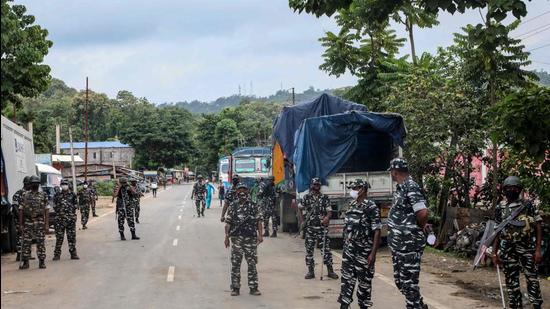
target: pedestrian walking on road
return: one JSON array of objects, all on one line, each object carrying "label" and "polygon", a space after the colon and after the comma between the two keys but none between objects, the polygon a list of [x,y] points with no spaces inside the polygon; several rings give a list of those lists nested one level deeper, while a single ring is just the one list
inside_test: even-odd
[{"label": "pedestrian walking on road", "polygon": [[519,178],[515,176],[508,176],[502,185],[505,198],[495,209],[495,220],[497,224],[509,218],[516,210],[519,212],[501,232],[493,242],[493,254],[492,258],[495,265],[503,265],[508,296],[510,309],[523,308],[522,294],[520,288],[520,272],[524,273],[527,285],[528,298],[534,309],[541,309],[543,301],[537,274],[537,265],[542,262],[541,244],[542,236],[542,216],[533,204],[521,198],[522,186]]},{"label": "pedestrian walking on road", "polygon": [[209,209],[210,209],[212,197],[213,197],[214,193],[216,190],[215,186],[207,180],[205,185],[206,187],[206,200],[205,198],[206,208]]},{"label": "pedestrian walking on road", "polygon": [[156,181],[153,181],[151,184],[152,193],[154,198],[156,198],[157,194],[158,184]]},{"label": "pedestrian walking on road", "polygon": [[332,279],[338,279],[338,275],[333,271],[333,265],[332,254],[330,248],[330,239],[328,236],[328,226],[330,221],[331,215],[330,201],[327,195],[321,193],[321,180],[318,178],[312,178],[309,192],[304,196],[300,204],[300,209],[305,211],[305,217],[300,221],[304,222],[305,234],[305,242],[306,254],[305,261],[308,271],[305,276],[305,279],[311,279],[315,278],[315,270],[314,252],[316,243],[322,244],[323,263],[328,268],[327,276]]},{"label": "pedestrian walking on road", "polygon": [[23,195],[30,190],[30,180],[31,176],[25,176],[23,180],[23,188],[15,192],[12,198],[12,213],[14,217],[16,232],[16,248],[17,252],[16,261],[21,261],[21,256],[22,228],[19,223],[18,215],[19,209],[22,204],[23,199]]},{"label": "pedestrian walking on road", "polygon": [[98,199],[97,189],[96,189],[94,180],[90,180],[89,184],[89,188],[91,192],[92,197],[91,204],[92,213],[93,217],[98,217],[98,215],[96,213],[96,203]]},{"label": "pedestrian walking on road", "polygon": [[237,197],[230,203],[227,216],[225,220],[226,224],[225,229],[225,239],[224,244],[227,249],[231,244],[231,296],[238,296],[240,293],[240,269],[243,255],[248,265],[248,285],[250,290],[250,294],[257,296],[262,294],[258,289],[257,259],[257,246],[263,241],[262,232],[262,220],[261,213],[256,205],[251,201],[248,189],[245,184],[239,184],[237,188]]},{"label": "pedestrian walking on road", "polygon": [[131,200],[137,193],[129,186],[126,178],[123,177],[119,179],[119,185],[117,186],[113,195],[113,202],[116,197],[116,210],[118,226],[121,240],[126,240],[124,233],[124,221],[126,221],[131,232],[133,241],[141,239],[136,235],[134,217],[135,219],[134,209]]},{"label": "pedestrian walking on road", "polygon": [[219,199],[220,203],[220,207],[223,207],[223,204],[225,196],[225,187],[223,183],[223,182],[220,181],[218,189]]},{"label": "pedestrian walking on road", "polygon": [[396,158],[391,161],[389,170],[393,180],[397,182],[397,188],[394,194],[393,204],[388,217],[388,244],[391,249],[395,283],[400,292],[405,296],[407,309],[427,308],[420,293],[419,282],[421,259],[426,242],[426,235],[430,228],[427,223],[428,217],[428,211],[424,195],[420,187],[410,176],[407,161],[402,158]]},{"label": "pedestrian walking on road", "polygon": [[338,301],[341,305],[340,309],[348,309],[353,300],[353,292],[357,280],[357,296],[359,307],[361,309],[369,308],[373,306],[371,299],[372,291],[372,283],[377,250],[380,242],[380,232],[381,226],[380,211],[377,205],[372,201],[366,198],[370,187],[369,183],[360,179],[358,179],[349,186],[352,200],[345,215],[344,224],[344,244],[342,264],[341,290]]},{"label": "pedestrian walking on road", "polygon": [[83,185],[82,189],[79,191],[78,196],[79,206],[81,214],[81,220],[82,228],[83,230],[87,229],[87,223],[89,219],[90,208],[91,208],[93,198],[93,194],[90,188],[89,187],[87,182],[84,182]]},{"label": "pedestrian walking on road", "polygon": [[60,182],[61,188],[60,192],[56,193],[53,199],[54,203],[54,208],[56,215],[55,229],[56,241],[53,260],[60,260],[62,246],[65,234],[67,235],[67,240],[71,259],[79,259],[76,248],[76,226],[77,216],[76,211],[78,207],[77,197],[75,193],[69,190],[69,182],[65,179]]},{"label": "pedestrian walking on road", "polygon": [[140,215],[140,200],[143,195],[143,194],[138,186],[137,180],[132,178],[131,183],[131,188],[135,193],[130,199],[130,203],[131,203],[134,210],[135,218],[135,223],[140,223],[139,219]]},{"label": "pedestrian walking on road", "polygon": [[197,179],[198,179],[196,183],[193,186],[191,197],[192,201],[194,198],[197,214],[199,218],[201,215],[204,217],[205,202],[206,194],[207,189],[205,183],[204,184],[202,175],[198,175]]},{"label": "pedestrian walking on road", "polygon": [[263,236],[266,237],[270,236],[269,233],[269,224],[270,218],[272,225],[272,232],[271,237],[277,237],[278,226],[280,221],[278,211],[275,204],[276,200],[276,194],[275,190],[274,177],[270,176],[269,178],[261,182],[260,183],[258,193],[258,202],[261,206],[263,212],[262,216],[264,221],[264,232]]},{"label": "pedestrian walking on road", "polygon": [[45,261],[46,256],[45,241],[45,235],[47,227],[45,223],[48,210],[48,199],[45,193],[38,191],[40,186],[40,178],[37,176],[30,176],[30,190],[24,193],[22,197],[22,201],[19,207],[19,224],[22,228],[22,253],[20,269],[29,269],[29,261],[31,254],[31,245],[33,240],[36,240],[37,252],[39,263],[39,268],[43,269],[46,268]]}]

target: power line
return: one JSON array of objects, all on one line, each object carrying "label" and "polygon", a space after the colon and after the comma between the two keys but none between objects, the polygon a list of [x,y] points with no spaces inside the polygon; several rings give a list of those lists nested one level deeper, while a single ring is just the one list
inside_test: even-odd
[{"label": "power line", "polygon": [[535,50],[536,50],[550,46],[550,43],[547,43],[547,44],[531,49],[526,52],[531,52]]},{"label": "power line", "polygon": [[527,35],[542,28],[544,28],[550,26],[550,23],[543,25],[539,27],[535,28],[531,30],[516,36],[516,37],[520,37],[526,35]]},{"label": "power line", "polygon": [[545,15],[550,13],[550,10],[549,10],[547,11],[546,11],[534,17],[524,21],[519,24],[522,25],[538,18]]},{"label": "power line", "polygon": [[538,31],[523,38],[521,39],[524,40],[533,36],[537,35],[537,34],[545,31],[550,30],[550,27],[547,28],[539,31]]}]

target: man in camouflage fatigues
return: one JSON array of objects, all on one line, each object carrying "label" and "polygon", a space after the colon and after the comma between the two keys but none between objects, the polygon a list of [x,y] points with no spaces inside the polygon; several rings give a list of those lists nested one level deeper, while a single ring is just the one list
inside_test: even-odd
[{"label": "man in camouflage fatigues", "polygon": [[81,221],[82,229],[87,229],[87,223],[89,219],[90,208],[92,204],[93,196],[92,190],[89,188],[87,182],[84,182],[83,187],[78,193],[78,198],[79,206],[81,214]]},{"label": "man in camouflage fatigues", "polygon": [[269,237],[269,223],[270,217],[272,222],[272,232],[271,237],[277,237],[277,233],[279,221],[279,217],[278,210],[275,203],[276,201],[276,194],[275,190],[274,177],[270,176],[267,180],[260,182],[259,186],[258,195],[258,202],[261,207],[263,219],[264,231],[263,237]]},{"label": "man in camouflage fatigues", "polygon": [[328,236],[328,226],[330,221],[331,213],[330,201],[327,195],[320,193],[321,183],[320,178],[314,178],[311,180],[310,191],[302,198],[300,209],[305,211],[305,219],[303,220],[305,225],[305,243],[306,253],[305,262],[308,269],[305,279],[311,279],[315,278],[314,267],[315,267],[314,256],[314,252],[316,243],[322,244],[323,256],[323,262],[326,266],[328,270],[327,276],[333,279],[337,279],[338,275],[333,270],[332,264],[333,264],[330,246],[330,239]]},{"label": "man in camouflage fatigues", "polygon": [[196,207],[197,213],[198,218],[202,215],[204,218],[205,203],[207,202],[205,201],[206,195],[206,185],[203,181],[203,177],[199,174],[197,178],[198,180],[193,186],[193,187],[191,195],[191,199],[194,199]]},{"label": "man in camouflage fatigues", "polygon": [[98,215],[96,213],[96,203],[98,199],[98,195],[97,190],[95,186],[95,181],[93,180],[91,180],[89,184],[89,188],[91,192],[92,199],[91,201],[91,205],[92,213],[93,217],[98,217]]},{"label": "man in camouflage fatigues", "polygon": [[19,207],[21,206],[22,200],[24,193],[30,190],[30,176],[25,176],[23,180],[23,188],[19,190],[13,195],[12,200],[12,213],[14,217],[16,232],[16,248],[17,252],[16,261],[21,261],[21,245],[22,229],[20,225],[19,226],[18,213]]},{"label": "man in camouflage fatigues", "polygon": [[122,240],[126,240],[124,233],[124,223],[126,219],[128,225],[132,235],[131,239],[136,240],[141,239],[136,235],[134,219],[135,217],[133,204],[131,203],[131,199],[137,194],[128,184],[127,179],[123,177],[119,179],[119,185],[115,189],[113,196],[113,201],[116,197],[116,210],[118,226],[121,241]]},{"label": "man in camouflage fatigues", "polygon": [[235,174],[232,177],[231,187],[225,195],[225,202],[222,209],[222,212],[220,220],[222,222],[226,221],[225,220],[226,213],[229,206],[236,197],[236,189],[240,183],[240,179],[239,175]]},{"label": "man in camouflage fatigues", "polygon": [[231,296],[238,296],[240,293],[240,268],[243,255],[248,265],[248,284],[251,295],[262,295],[258,289],[258,276],[256,267],[257,261],[257,245],[263,241],[262,233],[262,220],[261,213],[256,205],[250,199],[248,188],[243,184],[239,184],[237,191],[237,197],[231,202],[226,219],[225,234],[226,235],[224,243],[226,248],[231,244]]},{"label": "man in camouflage fatigues", "polygon": [[370,184],[360,179],[358,179],[350,185],[350,195],[353,199],[346,213],[344,221],[345,225],[344,230],[344,246],[342,264],[341,292],[338,301],[341,305],[341,309],[348,309],[353,300],[353,293],[356,281],[358,281],[357,294],[359,308],[363,309],[372,307],[371,295],[372,289],[372,281],[374,274],[374,266],[380,238],[381,221],[380,216],[380,208],[372,201],[366,198]]},{"label": "man in camouflage fatigues", "polygon": [[520,286],[520,272],[523,271],[527,282],[528,299],[535,309],[541,309],[543,301],[537,274],[537,265],[542,262],[541,246],[542,232],[542,217],[534,205],[528,201],[521,199],[520,195],[523,188],[518,177],[510,176],[503,182],[503,192],[506,198],[495,208],[495,220],[497,224],[507,219],[518,207],[523,207],[519,214],[509,222],[493,242],[493,252],[498,252],[493,257],[493,262],[498,265],[502,263],[505,276],[510,309],[523,308]]},{"label": "man in camouflage fatigues", "polygon": [[426,241],[426,236],[424,231],[427,227],[428,212],[425,199],[420,187],[409,175],[407,162],[401,158],[395,158],[390,163],[390,168],[392,179],[398,183],[396,191],[394,194],[393,204],[388,217],[388,244],[391,250],[394,273],[394,279],[397,287],[406,299],[406,308],[410,309],[427,308],[420,293],[419,282],[421,259]]},{"label": "man in camouflage fatigues", "polygon": [[134,208],[135,216],[135,221],[136,223],[140,223],[139,219],[140,213],[140,200],[143,195],[143,194],[137,185],[137,180],[133,179],[131,182],[131,185],[133,190],[136,194],[130,199],[130,203],[132,203],[132,207]]},{"label": "man in camouflage fatigues", "polygon": [[65,234],[67,235],[67,240],[71,257],[71,259],[79,259],[76,249],[76,226],[77,216],[76,211],[78,207],[77,197],[75,193],[69,190],[69,184],[67,180],[61,180],[61,191],[54,195],[54,208],[56,215],[55,229],[56,241],[53,260],[60,260],[61,250]]},{"label": "man in camouflage fatigues", "polygon": [[29,268],[29,260],[31,253],[31,246],[33,239],[36,239],[37,253],[39,261],[39,268],[46,268],[45,261],[46,256],[45,241],[45,235],[46,229],[45,220],[48,209],[48,198],[43,192],[39,192],[40,180],[37,176],[31,176],[30,181],[30,190],[24,193],[22,197],[22,201],[19,207],[19,223],[22,228],[22,263],[19,268],[21,269],[25,269]]}]

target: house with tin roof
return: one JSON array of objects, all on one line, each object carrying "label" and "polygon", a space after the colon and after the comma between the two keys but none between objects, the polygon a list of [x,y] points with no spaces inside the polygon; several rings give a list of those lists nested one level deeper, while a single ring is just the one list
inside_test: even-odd
[{"label": "house with tin roof", "polygon": [[[135,150],[130,145],[124,144],[119,141],[97,141],[93,142],[88,142],[88,165],[92,165],[96,164],[101,165],[113,165],[127,168],[131,168],[135,155]],[[73,142],[74,156],[80,156],[83,160],[85,157],[85,142]],[[66,143],[61,143],[60,148],[62,154],[70,155],[70,143],[64,142]],[[83,165],[85,162],[81,162],[76,165]]]}]

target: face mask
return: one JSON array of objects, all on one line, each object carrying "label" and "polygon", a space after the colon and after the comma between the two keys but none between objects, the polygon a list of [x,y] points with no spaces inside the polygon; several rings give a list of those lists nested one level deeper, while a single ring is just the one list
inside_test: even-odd
[{"label": "face mask", "polygon": [[246,199],[247,197],[247,193],[243,192],[239,192],[238,195],[239,199]]},{"label": "face mask", "polygon": [[36,191],[38,191],[40,184],[31,184],[30,186],[31,190]]},{"label": "face mask", "polygon": [[61,185],[61,189],[65,191],[68,190],[69,186],[67,185]]},{"label": "face mask", "polygon": [[359,191],[355,190],[351,190],[349,193],[350,197],[354,198],[355,200],[359,195]]},{"label": "face mask", "polygon": [[84,185],[83,188],[85,188],[85,189],[89,187],[86,185]]},{"label": "face mask", "polygon": [[505,192],[505,195],[508,201],[516,201],[519,197],[521,192],[515,191],[510,190]]}]

